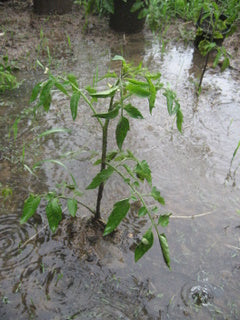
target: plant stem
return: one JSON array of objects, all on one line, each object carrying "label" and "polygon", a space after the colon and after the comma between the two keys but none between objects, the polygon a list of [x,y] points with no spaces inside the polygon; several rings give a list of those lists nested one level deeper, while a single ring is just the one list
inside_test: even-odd
[{"label": "plant stem", "polygon": [[[108,133],[109,119],[106,119],[103,127],[102,128],[102,148],[101,165],[101,169],[100,171],[104,170],[106,166],[106,162],[107,146]],[[101,204],[102,197],[104,188],[104,183],[101,183],[98,189],[97,202],[96,206],[95,219],[98,220],[101,218],[100,208]],[[109,112],[113,109],[113,104],[114,96],[113,96],[110,101],[108,113]]]},{"label": "plant stem", "polygon": [[[93,215],[95,215],[95,211],[82,202],[76,199],[75,199],[77,202],[79,204],[90,211]],[[67,200],[71,198],[69,198],[64,196],[59,196],[59,198]]]},{"label": "plant stem", "polygon": [[198,96],[199,95],[203,79],[207,66],[208,61],[210,52],[208,52],[206,56],[204,65],[201,76],[199,82],[197,92]]}]

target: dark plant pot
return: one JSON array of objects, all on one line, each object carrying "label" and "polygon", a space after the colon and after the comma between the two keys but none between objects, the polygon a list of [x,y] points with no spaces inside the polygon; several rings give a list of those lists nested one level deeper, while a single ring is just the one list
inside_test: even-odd
[{"label": "dark plant pot", "polygon": [[[201,34],[195,36],[194,44],[195,48],[198,48],[200,42],[204,40],[207,40],[211,42],[215,42],[218,46],[221,46],[225,38],[231,27],[230,25],[227,25],[226,29],[220,31],[222,35],[222,38],[214,38],[213,33],[213,29],[211,25],[211,19],[209,18],[207,18],[202,21],[202,18],[203,14],[200,14],[199,18],[196,24],[196,28],[199,29],[199,28],[202,29],[202,30]],[[220,20],[224,21],[228,18],[223,14],[219,16]]]},{"label": "dark plant pot", "polygon": [[73,0],[33,0],[34,10],[35,13],[40,14],[51,14],[53,13],[58,14],[62,14],[70,12],[72,10]]},{"label": "dark plant pot", "polygon": [[[114,29],[115,31],[127,33],[136,33],[140,31],[144,28],[145,18],[141,19],[138,19],[138,17],[140,10],[133,12],[130,11],[132,7],[135,2],[135,0],[127,0],[127,3],[122,0],[115,0],[114,3],[114,14],[110,14],[110,28]],[[145,1],[143,0],[144,5]]]}]

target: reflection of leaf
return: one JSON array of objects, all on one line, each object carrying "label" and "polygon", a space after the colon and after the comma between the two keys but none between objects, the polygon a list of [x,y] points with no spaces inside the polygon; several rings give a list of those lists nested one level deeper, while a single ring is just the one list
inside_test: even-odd
[{"label": "reflection of leaf", "polygon": [[108,219],[108,221],[104,231],[104,236],[110,234],[120,223],[125,217],[127,214],[130,208],[129,199],[124,199],[114,204],[113,210],[110,215]]},{"label": "reflection of leaf", "polygon": [[149,229],[144,235],[142,239],[140,244],[136,247],[135,252],[135,262],[136,262],[152,247],[154,239],[153,234],[151,229]]}]

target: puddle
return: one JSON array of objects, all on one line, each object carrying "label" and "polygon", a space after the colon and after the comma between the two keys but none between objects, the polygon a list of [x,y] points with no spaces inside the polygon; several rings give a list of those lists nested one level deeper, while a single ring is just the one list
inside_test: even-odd
[{"label": "puddle", "polygon": [[[133,35],[126,39],[126,43],[108,47],[103,43],[85,41],[77,46],[70,72],[74,72],[84,85],[92,81],[92,74],[98,65],[100,75],[112,66],[111,57],[123,49],[128,59],[137,62],[142,59],[149,69],[161,71],[164,83],[169,82],[177,92],[184,115],[183,135],[179,134],[168,117],[164,100],[160,96],[152,116],[146,114],[144,105],[139,106],[146,119],[140,123],[133,123],[127,141],[130,148],[142,159],[146,159],[152,167],[154,184],[161,190],[166,202],[163,212],[172,212],[173,216],[166,231],[171,251],[171,272],[164,266],[157,242],[145,257],[135,265],[133,254],[134,240],[140,238],[142,230],[147,228],[147,221],[137,221],[134,207],[123,223],[126,241],[119,243],[117,249],[99,240],[94,248],[98,258],[81,259],[76,251],[65,239],[52,237],[46,228],[41,230],[46,222],[42,206],[36,218],[24,225],[19,224],[23,201],[29,191],[44,190],[67,177],[67,173],[58,167],[47,164],[42,169],[40,179],[30,177],[12,162],[13,148],[9,148],[7,140],[8,126],[27,103],[29,97],[31,78],[23,85],[26,90],[16,92],[10,97],[2,97],[5,104],[1,109],[1,133],[2,139],[1,184],[13,187],[13,199],[1,204],[0,225],[0,310],[1,320],[24,319],[162,319],[240,319],[239,295],[240,291],[239,280],[240,265],[239,258],[240,221],[236,211],[240,209],[238,172],[234,173],[239,161],[238,155],[230,169],[231,158],[240,136],[239,127],[240,115],[239,74],[233,69],[220,74],[219,70],[208,70],[204,79],[202,93],[197,101],[194,91],[195,73],[199,66],[195,66],[194,48],[169,43],[163,53],[159,43],[147,34],[138,37]],[[34,145],[28,155],[31,162],[37,159],[56,157],[64,153],[77,150],[71,160],[64,160],[83,189],[97,171],[88,166],[91,156],[91,150],[98,148],[101,135],[93,119],[89,119],[84,106],[80,104],[79,117],[72,124],[69,109],[62,97],[56,93],[53,100],[52,111],[36,121],[27,122],[19,129],[21,138],[30,141],[39,133],[52,127],[71,128],[72,132],[46,138],[46,144]],[[126,195],[125,187],[114,177],[106,186],[103,207],[104,214],[110,210],[113,203]],[[95,200],[95,192],[90,192],[85,199],[91,205]],[[36,231],[38,236],[21,247]],[[190,219],[195,214],[203,214],[200,218]],[[111,148],[114,137],[112,136],[109,143]],[[83,217],[86,212],[82,211],[78,214]]]}]

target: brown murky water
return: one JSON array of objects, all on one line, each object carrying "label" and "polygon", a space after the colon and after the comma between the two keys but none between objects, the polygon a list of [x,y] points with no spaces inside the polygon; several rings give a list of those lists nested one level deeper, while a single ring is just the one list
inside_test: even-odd
[{"label": "brown murky water", "polygon": [[[71,160],[63,160],[69,167],[82,188],[87,185],[96,172],[89,164],[92,149],[99,149],[100,132],[82,105],[76,122],[72,123],[69,111],[63,98],[55,93],[51,113],[35,120],[25,120],[19,131],[20,136],[15,145],[8,142],[8,129],[13,120],[27,105],[32,85],[42,75],[32,74],[12,96],[3,96],[1,104],[1,184],[13,187],[13,198],[1,204],[0,223],[0,320],[24,319],[54,320],[81,319],[172,319],[240,319],[239,286],[240,264],[240,218],[237,212],[240,208],[239,189],[239,174],[234,172],[238,165],[239,155],[230,169],[231,158],[240,136],[239,124],[240,116],[239,70],[230,69],[221,74],[218,69],[208,70],[204,79],[202,93],[197,101],[194,91],[194,84],[202,61],[191,46],[176,45],[169,43],[164,53],[159,42],[144,34],[127,37],[123,50],[127,59],[137,62],[141,60],[151,69],[161,71],[164,82],[169,82],[178,94],[184,116],[184,127],[182,136],[178,133],[167,114],[164,101],[160,96],[152,116],[147,115],[144,104],[139,107],[146,118],[139,123],[133,123],[127,141],[128,145],[139,157],[148,161],[152,168],[154,183],[161,191],[167,204],[161,211],[174,213],[166,230],[171,252],[171,272],[164,266],[157,242],[146,256],[135,265],[132,248],[134,242],[147,227],[147,222],[136,219],[133,208],[120,230],[134,236],[115,246],[101,239],[97,240],[94,247],[96,255],[87,259],[80,259],[76,245],[69,245],[69,239],[63,236],[52,236],[46,228],[33,240],[22,246],[29,238],[42,228],[46,222],[44,207],[39,208],[37,217],[26,225],[20,225],[19,221],[24,199],[29,191],[45,190],[66,178],[67,174],[60,167],[46,165],[41,169],[40,178],[32,177],[18,165],[16,151],[23,140],[30,142],[36,134],[52,127],[72,128],[72,134],[59,134],[31,146],[27,155],[30,163],[39,158],[59,157],[63,153],[78,150]],[[112,66],[111,57],[121,52],[120,44],[107,49],[104,44],[87,41],[75,46],[74,59],[63,65],[64,71],[76,73],[82,86],[89,83],[97,66],[101,75]],[[103,213],[109,212],[113,203],[127,194],[124,186],[116,177],[106,185]],[[91,205],[95,200],[95,192],[90,192],[84,199]],[[204,214],[193,219],[191,215]],[[82,211],[78,214],[83,217],[86,212]],[[80,241],[79,250],[83,247]]]}]

